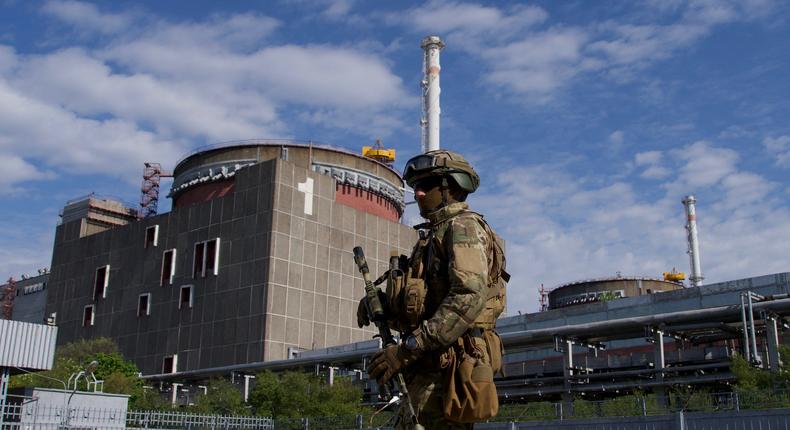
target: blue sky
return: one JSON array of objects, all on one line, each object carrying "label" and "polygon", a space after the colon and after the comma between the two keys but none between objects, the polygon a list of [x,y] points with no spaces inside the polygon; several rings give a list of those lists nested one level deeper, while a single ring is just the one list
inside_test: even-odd
[{"label": "blue sky", "polygon": [[707,283],[789,270],[790,238],[790,78],[790,5],[786,2],[759,0],[604,2],[381,2],[308,0],[287,2],[105,2],[0,0],[0,162],[4,167],[0,180],[0,274],[17,276],[49,265],[54,228],[64,201],[92,192],[138,202],[143,161],[158,161],[169,169],[188,151],[207,144],[249,138],[291,138],[324,142],[356,150],[378,138],[399,152],[398,167],[419,150],[421,37],[437,33],[448,43],[442,54],[442,146],[465,154],[476,165],[484,183],[470,201],[507,240],[510,272],[509,312],[537,310],[537,289],[580,279],[615,275],[657,276],[673,267],[688,272],[682,199],[688,193],[697,195],[703,270]]}]

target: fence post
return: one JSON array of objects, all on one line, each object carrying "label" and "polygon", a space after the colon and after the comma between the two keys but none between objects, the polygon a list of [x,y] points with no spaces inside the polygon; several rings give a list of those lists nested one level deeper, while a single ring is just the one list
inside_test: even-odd
[{"label": "fence post", "polygon": [[562,402],[557,402],[559,403],[555,403],[555,408],[557,411],[557,417],[558,415],[559,420],[563,420],[563,406]]},{"label": "fence post", "polygon": [[733,400],[735,411],[740,411],[740,401],[739,396],[737,392],[734,392],[733,395]]},{"label": "fence post", "polygon": [[640,401],[642,413],[642,416],[647,416],[646,401],[645,397],[640,397]]},{"label": "fence post", "polygon": [[680,430],[684,430],[686,429],[684,411],[680,410],[677,415],[678,419],[678,425],[677,429]]},{"label": "fence post", "polygon": [[302,419],[303,430],[309,430],[309,418],[306,417]]},{"label": "fence post", "polygon": [[364,421],[363,416],[358,414],[356,417],[356,421],[357,429],[361,430],[363,427],[363,423]]}]

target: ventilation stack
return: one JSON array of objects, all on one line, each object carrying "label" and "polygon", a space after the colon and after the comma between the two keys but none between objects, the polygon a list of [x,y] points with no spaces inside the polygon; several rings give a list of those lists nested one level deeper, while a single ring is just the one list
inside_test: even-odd
[{"label": "ventilation stack", "polygon": [[687,195],[682,202],[684,204],[687,218],[687,222],[686,226],[688,242],[688,252],[690,259],[691,274],[689,278],[691,286],[697,287],[703,284],[703,278],[701,267],[697,225],[695,204],[697,199],[692,195]]},{"label": "ventilation stack", "polygon": [[421,47],[424,51],[424,59],[423,68],[424,76],[422,82],[422,100],[423,114],[421,120],[421,129],[422,151],[426,152],[440,149],[440,63],[439,59],[440,55],[440,50],[445,46],[440,37],[436,36],[428,36],[422,40]]}]

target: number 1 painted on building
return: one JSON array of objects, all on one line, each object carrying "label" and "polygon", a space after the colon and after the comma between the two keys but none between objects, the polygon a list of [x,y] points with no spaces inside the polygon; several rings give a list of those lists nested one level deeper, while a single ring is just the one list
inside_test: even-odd
[{"label": "number 1 painted on building", "polygon": [[314,180],[308,177],[305,182],[297,183],[297,190],[304,193],[304,213],[308,215],[313,215],[313,190]]}]

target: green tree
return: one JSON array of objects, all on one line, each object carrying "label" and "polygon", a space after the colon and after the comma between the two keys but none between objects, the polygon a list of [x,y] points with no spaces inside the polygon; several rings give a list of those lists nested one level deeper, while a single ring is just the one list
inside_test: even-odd
[{"label": "green tree", "polygon": [[235,385],[228,381],[223,379],[213,379],[207,385],[207,394],[198,396],[196,404],[191,408],[196,412],[204,414],[235,415],[246,415],[248,412],[241,393]]},{"label": "green tree", "polygon": [[285,418],[352,415],[361,412],[361,389],[355,386],[346,378],[337,378],[331,386],[315,375],[298,372],[286,372],[279,374],[275,374],[269,371],[265,371],[256,375],[256,384],[250,395],[249,402],[258,415]]},{"label": "green tree", "polygon": [[[37,387],[63,389],[63,384],[57,381],[67,381],[71,375],[85,369],[88,363],[94,360],[98,361],[98,366],[94,374],[96,379],[104,381],[103,392],[130,395],[130,407],[137,407],[136,403],[143,393],[143,385],[138,376],[139,370],[133,362],[126,360],[120,353],[118,347],[110,338],[97,338],[95,339],[84,339],[63,345],[57,348],[52,370],[38,373],[19,375],[12,378],[10,387]],[[86,381],[81,379],[79,389],[87,389]]]}]

